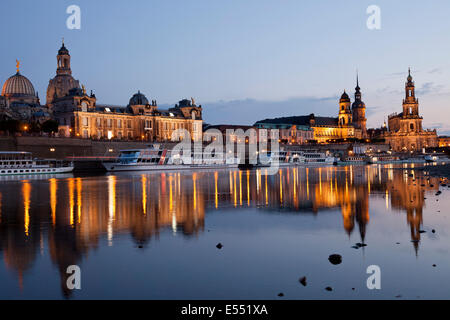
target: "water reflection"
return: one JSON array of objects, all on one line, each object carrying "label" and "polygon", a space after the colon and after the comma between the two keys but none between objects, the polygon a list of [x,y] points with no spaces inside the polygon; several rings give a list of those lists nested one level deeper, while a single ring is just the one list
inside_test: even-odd
[{"label": "water reflection", "polygon": [[67,276],[65,272],[68,265],[77,264],[93,249],[99,247],[104,238],[110,247],[119,235],[130,235],[137,246],[144,246],[153,239],[157,239],[160,233],[169,230],[175,235],[179,233],[187,237],[198,236],[204,229],[206,212],[223,209],[260,208],[264,214],[275,212],[287,214],[308,214],[317,215],[321,210],[340,209],[343,231],[350,236],[357,226],[360,239],[364,243],[370,218],[370,199],[385,198],[386,210],[396,209],[406,213],[406,221],[411,231],[412,244],[417,253],[419,247],[426,193],[438,190],[439,183],[437,179],[418,176],[409,168],[367,166],[363,167],[291,168],[280,169],[277,175],[268,176],[265,169],[253,171],[213,171],[209,172],[111,175],[102,177],[56,179],[10,182],[0,187],[0,247],[5,265],[16,273],[19,285],[23,287],[23,276],[31,267],[46,242],[52,263],[59,269],[62,293],[67,296],[71,294],[65,287]]}]

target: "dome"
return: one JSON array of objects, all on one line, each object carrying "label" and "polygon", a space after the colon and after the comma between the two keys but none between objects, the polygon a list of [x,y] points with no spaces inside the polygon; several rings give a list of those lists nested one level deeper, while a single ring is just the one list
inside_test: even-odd
[{"label": "dome", "polygon": [[31,82],[24,76],[17,72],[15,75],[6,80],[2,88],[1,96],[35,96],[35,91],[33,86]]},{"label": "dome", "polygon": [[346,94],[345,90],[340,99],[341,102],[350,102],[350,99],[347,93]]},{"label": "dome", "polygon": [[138,90],[138,93],[134,94],[129,101],[129,105],[131,106],[136,105],[145,105],[149,104],[149,102],[145,95],[139,92]]},{"label": "dome", "polygon": [[61,48],[59,49],[58,54],[59,55],[69,55],[69,52],[67,48],[65,47],[64,43],[63,43]]}]

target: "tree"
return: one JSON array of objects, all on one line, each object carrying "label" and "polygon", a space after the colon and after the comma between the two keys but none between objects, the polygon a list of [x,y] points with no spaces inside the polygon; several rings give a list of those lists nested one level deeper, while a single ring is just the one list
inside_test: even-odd
[{"label": "tree", "polygon": [[8,119],[10,120],[6,120],[0,121],[0,131],[3,131],[8,132],[12,134],[17,132],[20,131],[20,123],[18,120]]},{"label": "tree", "polygon": [[42,131],[48,133],[54,133],[58,132],[58,122],[54,120],[46,120],[41,126]]}]

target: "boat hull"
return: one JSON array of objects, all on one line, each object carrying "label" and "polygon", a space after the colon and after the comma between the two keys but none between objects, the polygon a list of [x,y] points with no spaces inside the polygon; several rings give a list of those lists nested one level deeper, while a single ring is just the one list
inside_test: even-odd
[{"label": "boat hull", "polygon": [[108,172],[136,171],[175,171],[186,170],[209,169],[217,169],[238,168],[238,164],[201,164],[197,165],[193,164],[189,165],[185,164],[178,165],[166,164],[168,165],[142,164],[130,164],[108,163],[103,163],[103,165]]},{"label": "boat hull", "polygon": [[54,174],[69,173],[73,171],[75,167],[71,166],[67,166],[69,167],[46,168],[39,167],[19,168],[0,168],[0,176],[10,176],[31,175],[43,175]]}]

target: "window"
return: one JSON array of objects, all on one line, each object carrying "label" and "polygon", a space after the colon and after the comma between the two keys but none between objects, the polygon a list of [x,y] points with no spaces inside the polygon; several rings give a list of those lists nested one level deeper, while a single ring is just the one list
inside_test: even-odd
[{"label": "window", "polygon": [[89,119],[87,117],[83,117],[82,120],[83,127],[84,126],[88,126],[89,124]]},{"label": "window", "polygon": [[130,130],[132,128],[131,121],[132,120],[128,120],[128,121],[127,125]]},{"label": "window", "polygon": [[89,134],[88,135],[88,130],[83,130],[83,138],[88,138]]},{"label": "window", "polygon": [[111,119],[107,119],[107,127],[111,128],[112,126],[112,120]]},{"label": "window", "polygon": [[81,108],[82,112],[87,112],[88,110],[88,105],[84,100],[81,104]]},{"label": "window", "polygon": [[101,127],[102,118],[101,120],[101,118],[97,118],[97,127]]},{"label": "window", "polygon": [[412,122],[410,125],[410,130],[414,130],[414,125]]},{"label": "window", "polygon": [[118,128],[122,128],[122,121],[120,118],[118,121]]}]

